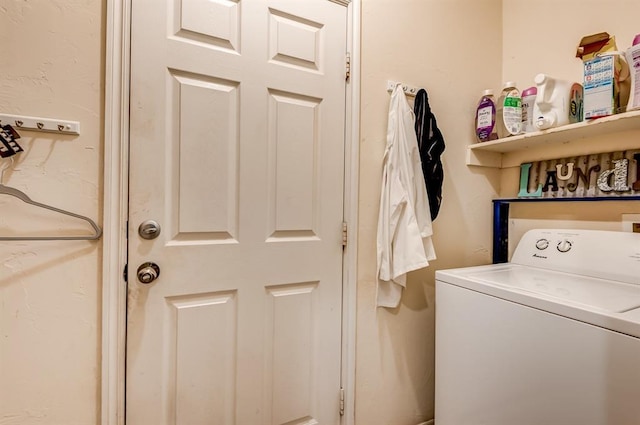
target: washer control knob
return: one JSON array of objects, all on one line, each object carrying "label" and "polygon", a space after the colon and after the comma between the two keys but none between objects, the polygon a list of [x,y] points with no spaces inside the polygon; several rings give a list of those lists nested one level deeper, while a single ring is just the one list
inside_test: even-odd
[{"label": "washer control knob", "polygon": [[572,247],[572,244],[570,240],[564,239],[558,243],[557,248],[558,251],[564,253],[568,252]]},{"label": "washer control knob", "polygon": [[536,241],[535,245],[538,250],[543,250],[549,247],[549,242],[548,240],[543,238]]}]

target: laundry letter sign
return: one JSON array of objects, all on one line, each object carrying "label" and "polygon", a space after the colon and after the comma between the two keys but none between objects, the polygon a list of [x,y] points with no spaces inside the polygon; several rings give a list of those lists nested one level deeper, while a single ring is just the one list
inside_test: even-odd
[{"label": "laundry letter sign", "polygon": [[518,197],[525,198],[568,198],[640,195],[640,149],[588,155],[559,159],[520,164],[520,183]]}]

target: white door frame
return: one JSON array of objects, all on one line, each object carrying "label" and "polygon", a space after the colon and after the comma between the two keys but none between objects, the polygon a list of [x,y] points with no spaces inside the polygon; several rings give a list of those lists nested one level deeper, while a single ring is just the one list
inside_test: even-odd
[{"label": "white door frame", "polygon": [[[128,180],[129,102],[131,2],[136,0],[107,0],[105,80],[104,187],[102,327],[101,418],[101,425],[124,425],[125,414],[126,301],[127,293],[123,275],[127,259]],[[357,258],[359,140],[360,82],[360,20],[361,0],[328,0],[348,6],[348,46],[351,56],[351,75],[347,87],[345,154],[345,218],[349,226],[350,237],[345,251],[343,297],[342,383],[345,393],[345,412],[342,423],[348,425],[355,425],[355,354]]]}]

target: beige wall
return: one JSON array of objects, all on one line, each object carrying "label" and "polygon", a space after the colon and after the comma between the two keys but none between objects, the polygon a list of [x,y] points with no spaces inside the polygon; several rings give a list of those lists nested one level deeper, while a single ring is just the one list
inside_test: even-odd
[{"label": "beige wall", "polygon": [[[604,3],[593,0],[545,0],[537,1],[503,0],[503,38],[502,71],[503,80],[515,80],[521,89],[534,85],[533,79],[537,73],[544,73],[571,81],[582,82],[582,61],[575,57],[576,48],[582,36],[605,31],[615,36],[619,50],[627,50],[636,34],[640,32],[640,23],[637,18],[640,14],[640,2],[633,0],[611,0]],[[639,202],[606,202],[585,204],[523,204],[512,207],[511,240],[517,241],[526,230],[535,227],[555,227],[588,228],[608,230],[621,230],[621,214],[626,213],[639,213],[640,209]],[[630,131],[622,133],[592,137],[587,146],[578,148],[588,150],[576,153],[576,145],[555,149],[552,158],[561,158],[579,154],[617,151],[622,146],[629,146],[629,141],[640,140],[640,131]],[[501,197],[514,197],[518,191],[519,171],[517,167],[504,170],[502,174]],[[542,31],[535,31],[536,16],[544,16],[545,24]],[[521,155],[521,161],[536,160],[530,153]],[[522,22],[529,22],[527,31],[521,31]],[[640,148],[640,142],[631,145]]]},{"label": "beige wall", "polygon": [[[580,70],[572,51],[581,35],[606,30],[617,36],[620,47],[626,47],[639,28],[633,21],[640,13],[640,4],[634,0],[611,0],[604,11],[600,2],[577,0],[555,1],[503,0],[481,0],[362,0],[362,78],[359,259],[357,322],[357,389],[356,412],[358,425],[413,425],[433,417],[434,270],[490,262],[491,201],[498,193],[511,197],[517,185],[517,170],[498,171],[464,166],[465,147],[473,141],[471,121],[481,89],[491,87],[498,89],[503,79],[516,79],[522,88],[539,70],[568,78]],[[55,137],[47,134],[22,132],[25,151],[13,169],[5,173],[3,183],[23,189],[33,198],[101,220],[102,106],[105,0],[0,0],[0,32],[4,56],[0,66],[0,112],[77,120],[82,126],[80,137]],[[0,242],[0,422],[9,424],[84,425],[98,423],[100,355],[100,246],[88,242],[34,243]],[[445,179],[443,207],[434,227],[438,258],[429,269],[411,274],[401,307],[395,311],[375,309],[375,238],[388,105],[387,78],[427,88],[448,146],[444,156]],[[73,226],[77,223],[41,216],[28,207],[4,197],[0,199],[0,231],[33,230],[37,221],[44,228]],[[633,207],[617,204],[609,214],[579,215],[573,212],[524,207],[515,212],[523,227],[550,217],[611,224],[619,212],[638,212]],[[525,17],[537,14],[536,8],[557,11],[544,27],[560,29],[540,33],[521,30]],[[576,20],[565,18],[573,10],[581,10]]]},{"label": "beige wall", "polygon": [[[3,59],[0,63],[0,112],[80,121],[82,134],[77,137],[22,131],[20,142],[25,150],[16,160],[14,167],[5,172],[3,183],[22,190],[35,200],[88,216],[100,223],[102,188],[102,145],[104,37],[104,0],[39,0],[25,1],[1,0],[0,5],[0,35]],[[65,242],[0,242],[0,424],[88,425],[97,423],[99,414],[100,336],[100,244],[83,241]],[[6,196],[0,196],[0,235],[41,230],[61,234],[67,229],[90,233],[91,229],[82,221],[64,220]],[[0,167],[6,166],[8,160],[0,160]]]},{"label": "beige wall", "polygon": [[[473,141],[472,117],[482,89],[499,85],[501,68],[501,0],[362,0],[362,54],[359,234],[356,387],[356,416],[358,425],[412,425],[433,418],[434,372],[434,273],[436,269],[490,262],[491,240],[491,198],[497,195],[499,182],[497,170],[468,168],[464,164],[466,146]],[[447,144],[443,158],[445,179],[442,209],[434,224],[434,242],[438,257],[428,269],[412,273],[400,307],[394,310],[375,309],[376,283],[376,231],[389,96],[385,87],[388,79],[426,88]]]},{"label": "beige wall", "polygon": [[[503,25],[504,31],[502,61],[502,73],[504,79],[515,80],[522,89],[532,85],[535,74],[542,72],[561,78],[582,82],[582,68],[581,59],[575,58],[576,48],[582,36],[605,31],[616,37],[618,49],[623,50],[629,47],[636,33],[640,33],[640,24],[638,20],[640,5],[636,0],[609,0],[605,2],[594,0],[525,0],[503,0]],[[536,23],[544,18],[544,25]]]}]

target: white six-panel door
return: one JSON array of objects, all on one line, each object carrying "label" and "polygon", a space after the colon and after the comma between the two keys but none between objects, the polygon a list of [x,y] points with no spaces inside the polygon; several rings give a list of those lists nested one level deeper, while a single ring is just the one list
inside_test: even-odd
[{"label": "white six-panel door", "polygon": [[[338,424],[341,352],[343,187],[344,181],[346,6],[327,0],[133,0],[132,17],[130,157],[129,282],[127,337],[126,425],[231,425]],[[149,261],[160,266],[160,276],[147,285],[137,279],[138,266]],[[149,218],[161,224],[161,234],[149,241],[138,236],[138,226]]]}]

